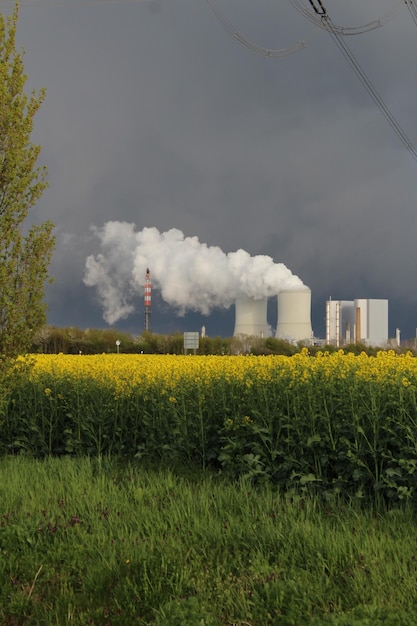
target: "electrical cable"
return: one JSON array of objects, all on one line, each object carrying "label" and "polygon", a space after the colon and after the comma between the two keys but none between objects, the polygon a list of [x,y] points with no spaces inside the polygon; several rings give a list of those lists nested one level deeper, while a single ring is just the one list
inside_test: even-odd
[{"label": "electrical cable", "polygon": [[417,26],[417,8],[413,0],[404,0],[405,3],[407,7],[416,26]]},{"label": "electrical cable", "polygon": [[[396,5],[394,7],[382,15],[381,17],[370,22],[359,26],[353,27],[340,26],[332,23],[332,30],[342,36],[356,35],[365,33],[381,27],[391,20],[400,12],[401,7]],[[325,11],[324,7],[319,0],[317,0],[320,6],[316,7],[310,2],[313,8],[313,12],[303,4],[302,0],[289,0],[289,1],[295,9],[314,24],[319,27],[329,32],[329,27],[327,23],[320,18],[324,15],[323,11]],[[407,1],[412,4],[412,0]]]},{"label": "electrical cable", "polygon": [[[396,8],[391,10],[380,19],[353,29],[339,26],[334,24],[330,18],[325,7],[320,0],[309,0],[313,13],[302,3],[302,0],[289,0],[294,7],[311,21],[330,33],[335,43],[341,52],[384,116],[412,156],[417,162],[417,149],[397,121],[350,49],[344,39],[345,35],[359,34],[379,27],[394,17],[397,10]],[[413,16],[417,18],[416,8],[412,0],[404,0]]]},{"label": "electrical cable", "polygon": [[[378,19],[357,27],[345,27],[333,24],[321,0],[316,0],[317,5],[314,4],[313,0],[309,0],[314,12],[313,13],[299,0],[289,0],[295,9],[316,25],[330,33],[335,43],[386,119],[415,160],[417,161],[417,149],[394,117],[357,60],[343,39],[343,36],[361,34],[379,28],[392,19],[398,11],[396,6]],[[289,48],[279,49],[270,49],[259,46],[243,36],[221,12],[212,0],[206,0],[214,14],[229,34],[240,43],[252,51],[265,57],[276,58],[287,56],[306,48],[304,40]],[[126,2],[152,2],[152,0],[86,0],[85,5],[92,4],[116,4]],[[413,0],[403,0],[416,24],[417,26],[417,8]],[[58,6],[66,1],[55,0],[52,4]],[[31,0],[27,4],[38,1],[44,2],[49,0]]]},{"label": "electrical cable", "polygon": [[386,119],[397,135],[404,144],[414,159],[417,161],[417,149],[397,121],[391,112],[367,75],[349,48],[347,44],[338,31],[333,29],[333,25],[328,15],[324,14],[321,19],[327,22],[327,26],[326,30],[330,33],[334,41],[345,58],[372,98],[379,108]]},{"label": "electrical cable", "polygon": [[230,35],[241,44],[257,54],[265,57],[274,58],[278,58],[288,56],[297,52],[306,47],[305,41],[301,41],[289,48],[279,49],[270,49],[259,46],[245,37],[238,31],[235,28],[231,22],[225,17],[214,3],[213,0],[206,0],[212,11],[221,24]]}]

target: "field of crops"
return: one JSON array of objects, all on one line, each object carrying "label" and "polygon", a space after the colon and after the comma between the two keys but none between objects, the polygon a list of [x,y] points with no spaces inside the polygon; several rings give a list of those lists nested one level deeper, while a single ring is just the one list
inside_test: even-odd
[{"label": "field of crops", "polygon": [[99,456],[110,455],[213,469],[230,478],[245,477],[258,482],[270,482],[290,491],[315,493],[331,498],[340,494],[378,505],[414,499],[417,473],[417,360],[411,355],[399,356],[392,352],[381,352],[375,357],[325,353],[312,357],[305,351],[292,357],[133,355],[116,354],[95,356],[43,355],[35,357],[33,369],[16,372],[13,391],[0,422],[0,452],[4,454],[26,453],[37,458],[53,455]]},{"label": "field of crops", "polygon": [[120,626],[136,623],[159,626],[370,626],[412,626],[417,610],[416,484],[417,468],[417,358],[382,351],[375,357],[325,353],[312,357],[306,350],[291,357],[165,356],[106,354],[94,356],[43,355],[17,361],[0,415],[0,623],[11,626],[19,624]]}]

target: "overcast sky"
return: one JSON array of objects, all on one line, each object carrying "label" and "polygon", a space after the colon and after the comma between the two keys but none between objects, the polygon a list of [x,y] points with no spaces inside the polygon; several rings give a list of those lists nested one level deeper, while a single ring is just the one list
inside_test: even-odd
[{"label": "overcast sky", "polygon": [[[215,0],[217,7],[243,36],[264,48],[287,49],[304,40],[305,48],[284,58],[263,58],[238,43],[223,27],[205,0],[21,0],[17,42],[26,49],[27,88],[47,87],[47,98],[35,120],[34,142],[42,146],[41,161],[48,166],[50,187],[32,214],[35,220],[51,219],[56,225],[57,247],[50,270],[56,281],[47,291],[48,323],[59,326],[107,327],[95,288],[84,285],[87,257],[100,253],[100,241],[91,226],[101,229],[108,221],[133,222],[137,231],[154,226],[162,233],[175,228],[229,254],[241,248],[251,255],[270,255],[276,263],[283,263],[311,289],[313,329],[317,336],[325,336],[325,299],[389,298],[389,336],[399,327],[403,338],[415,336],[417,324],[417,162],[347,63],[331,36],[300,14],[288,0]],[[408,140],[417,146],[417,26],[402,0],[324,0],[333,23],[351,28],[392,13],[380,29],[343,38]],[[203,322],[209,335],[233,333],[233,316],[223,311],[182,319],[155,294],[151,323],[154,331],[197,330]],[[115,326],[140,333],[143,329],[143,299],[138,296],[132,315]],[[0,0],[0,9],[11,14],[13,2]]]}]

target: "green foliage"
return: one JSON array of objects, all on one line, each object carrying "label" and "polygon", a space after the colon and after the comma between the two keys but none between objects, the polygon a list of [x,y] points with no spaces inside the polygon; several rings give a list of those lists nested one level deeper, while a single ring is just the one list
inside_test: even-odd
[{"label": "green foliage", "polygon": [[[34,335],[30,351],[34,353],[55,354],[61,353],[68,354],[91,354],[112,353],[116,352],[116,340],[120,341],[120,352],[129,354],[133,353],[156,354],[184,354],[184,337],[182,333],[178,332],[167,335],[145,332],[135,338],[129,333],[112,328],[102,329],[81,329],[74,327],[61,328],[52,326],[44,326]],[[226,339],[219,337],[209,338],[200,338],[199,354],[213,354],[222,355],[242,352],[242,343],[234,338]]]},{"label": "green foliage", "polygon": [[0,422],[0,454],[27,454],[40,458],[51,455],[115,455],[151,461],[158,460],[177,466],[211,468],[232,479],[243,478],[253,483],[273,483],[290,493],[304,496],[315,494],[328,502],[341,497],[382,509],[410,502],[417,504],[417,404],[416,386],[400,377],[384,381],[357,377],[353,368],[328,376],[320,366],[311,371],[309,377],[294,376],[277,361],[269,379],[254,378],[249,371],[244,377],[229,377],[219,368],[208,386],[203,378],[185,378],[180,383],[157,377],[145,384],[140,379],[127,381],[121,392],[117,381],[77,373],[77,369],[59,376],[42,372],[34,379],[27,370],[14,380]]},{"label": "green foliage", "polygon": [[[116,352],[115,342],[118,338],[121,342],[120,351],[124,353],[169,354],[184,354],[184,334],[178,331],[168,334],[145,332],[135,337],[130,333],[113,328],[99,329],[80,329],[76,327],[66,327],[62,328],[44,325],[33,336],[30,352],[35,353],[56,354],[61,352],[65,354],[95,354]],[[255,337],[225,337],[200,337],[198,355],[275,355],[292,356],[301,352],[305,347],[303,343],[294,344],[285,340],[272,337],[265,338]],[[363,344],[351,344],[343,347],[343,352],[358,355],[362,353],[372,356],[381,350],[374,346],[367,346]],[[311,356],[325,352],[330,354],[340,351],[339,347],[328,345],[324,346],[308,346],[308,350]],[[396,347],[395,352],[401,354],[409,353],[414,354],[413,346],[408,347]]]},{"label": "green foliage", "polygon": [[273,354],[278,355],[291,356],[300,351],[302,348],[285,340],[272,337],[265,338],[253,337],[246,341],[248,349],[239,351],[243,353],[247,352],[256,355],[269,355]]},{"label": "green foliage", "polygon": [[241,626],[310,625],[328,624],[333,626],[412,625],[417,610],[416,571],[416,520],[411,510],[395,511],[378,516],[336,503],[320,506],[316,500],[285,497],[270,486],[255,488],[244,480],[233,484],[205,472],[188,476],[168,470],[144,469],[143,465],[106,459],[47,459],[41,462],[20,457],[0,459],[0,624],[39,624],[50,626],[58,624],[123,626],[138,623],[148,626],[222,626],[230,623]]},{"label": "green foliage", "polygon": [[60,353],[69,354],[88,354],[117,353],[117,348],[116,341],[120,341],[120,351],[126,353],[139,352],[138,347],[132,336],[128,333],[122,332],[112,328],[106,329],[90,329],[82,330],[75,327],[70,327],[60,328],[52,326],[43,326],[36,334],[32,343],[31,352],[33,353],[56,354]]},{"label": "green foliage", "polygon": [[24,73],[22,55],[16,51],[15,37],[18,15],[17,6],[12,16],[7,19],[0,13],[0,234],[0,354],[11,356],[27,351],[36,332],[45,322],[44,286],[48,278],[48,268],[54,244],[51,222],[26,227],[25,223],[30,210],[41,197],[47,185],[45,168],[35,166],[41,149],[30,142],[33,125],[33,119],[45,97],[44,89],[29,96],[24,92],[26,77]]}]

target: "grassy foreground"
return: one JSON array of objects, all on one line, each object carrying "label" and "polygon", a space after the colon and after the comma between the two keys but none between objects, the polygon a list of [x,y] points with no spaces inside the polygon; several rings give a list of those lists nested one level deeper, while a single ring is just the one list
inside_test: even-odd
[{"label": "grassy foreground", "polygon": [[115,461],[61,458],[37,461],[21,457],[0,458],[0,623],[4,625],[101,625],[216,626],[320,625],[417,624],[417,519],[410,508],[377,515],[346,506],[319,506],[315,501],[280,496],[270,485],[255,489],[245,481],[234,484],[206,474],[181,476],[171,471],[153,471]]}]

